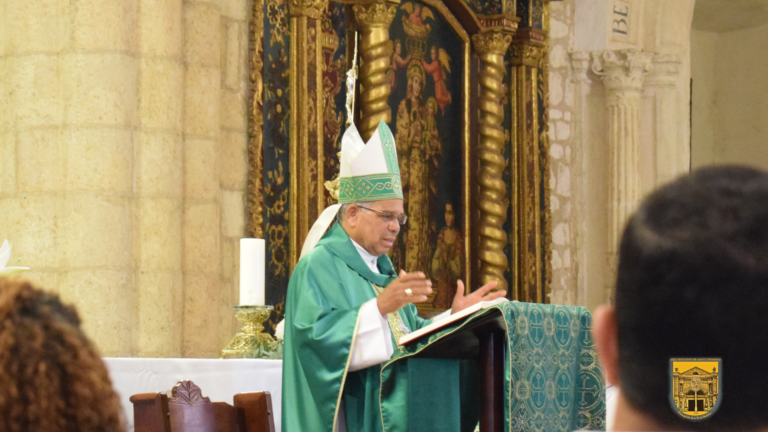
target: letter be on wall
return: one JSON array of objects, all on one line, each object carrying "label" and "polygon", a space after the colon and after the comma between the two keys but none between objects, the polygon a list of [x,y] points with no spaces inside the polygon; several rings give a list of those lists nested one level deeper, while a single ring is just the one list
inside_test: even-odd
[{"label": "letter be on wall", "polygon": [[622,44],[635,45],[638,41],[637,29],[639,24],[639,15],[642,9],[640,2],[637,0],[611,0],[610,5],[611,9],[607,19],[611,20],[608,24],[609,40],[612,42],[617,42]]}]

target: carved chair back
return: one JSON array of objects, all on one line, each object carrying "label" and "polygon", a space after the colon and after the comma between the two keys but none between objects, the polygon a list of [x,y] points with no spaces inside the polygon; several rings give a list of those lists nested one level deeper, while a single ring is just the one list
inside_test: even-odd
[{"label": "carved chair back", "polygon": [[133,395],[130,399],[134,406],[134,416],[135,432],[274,432],[274,421],[271,403],[271,396],[269,392],[240,393],[234,396],[234,406],[224,402],[211,402],[209,398],[203,396],[200,388],[191,381],[181,381],[173,388],[171,399],[164,393],[146,393]]}]

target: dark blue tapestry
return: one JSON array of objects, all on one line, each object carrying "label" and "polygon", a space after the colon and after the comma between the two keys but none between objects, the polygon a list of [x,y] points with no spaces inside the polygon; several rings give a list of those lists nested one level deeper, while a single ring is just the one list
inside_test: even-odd
[{"label": "dark blue tapestry", "polygon": [[289,241],[288,237],[289,191],[289,118],[290,114],[289,83],[290,20],[288,6],[286,0],[265,0],[263,50],[264,63],[263,76],[263,140],[263,182],[264,188],[263,199],[264,233],[266,241],[266,304],[276,305],[276,313],[281,314],[288,281],[288,253]]}]

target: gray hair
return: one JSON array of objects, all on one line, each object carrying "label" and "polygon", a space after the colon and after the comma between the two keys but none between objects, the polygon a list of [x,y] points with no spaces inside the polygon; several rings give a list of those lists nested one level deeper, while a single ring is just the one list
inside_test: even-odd
[{"label": "gray hair", "polygon": [[349,207],[354,205],[357,206],[362,206],[366,207],[373,203],[373,201],[366,202],[359,202],[342,204],[336,216],[337,221],[340,223],[344,222],[346,216],[346,212]]}]

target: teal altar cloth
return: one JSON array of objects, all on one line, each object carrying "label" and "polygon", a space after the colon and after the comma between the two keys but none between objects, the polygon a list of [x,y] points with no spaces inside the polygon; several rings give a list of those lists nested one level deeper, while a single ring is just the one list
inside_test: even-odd
[{"label": "teal altar cloth", "polygon": [[[461,352],[477,351],[477,344],[472,348],[471,342],[461,345],[458,335],[463,331],[468,332],[477,323],[493,321],[493,315],[506,339],[503,380],[504,431],[570,432],[577,430],[605,430],[605,396],[604,381],[597,360],[591,330],[592,318],[590,312],[582,307],[513,302],[508,302],[482,310],[465,319],[449,325],[437,332],[421,338],[395,350],[393,357],[384,365],[382,371],[404,369],[407,362],[456,361],[427,359],[422,357],[446,357],[435,352],[448,353],[447,357],[461,358]],[[478,380],[477,363],[473,360],[460,360],[461,365],[458,370],[462,387]],[[396,381],[404,377],[396,373],[382,373],[382,397],[386,397],[387,389],[397,389]],[[478,400],[461,400],[462,411],[469,411],[476,416],[481,406],[467,407],[472,404],[479,405]],[[424,379],[430,367],[410,367]],[[414,416],[408,430],[418,428],[418,416]],[[467,430],[466,414],[462,412],[462,430]],[[479,394],[476,388],[469,393]],[[418,400],[415,394],[410,401]]]}]

